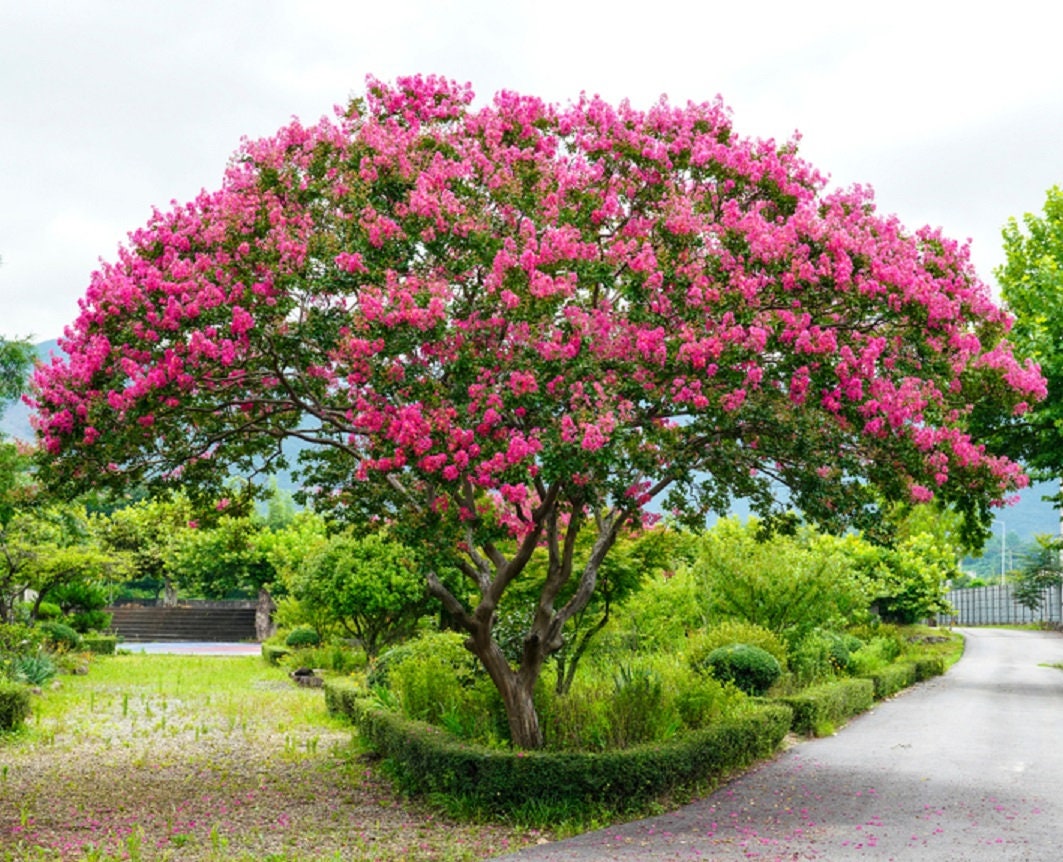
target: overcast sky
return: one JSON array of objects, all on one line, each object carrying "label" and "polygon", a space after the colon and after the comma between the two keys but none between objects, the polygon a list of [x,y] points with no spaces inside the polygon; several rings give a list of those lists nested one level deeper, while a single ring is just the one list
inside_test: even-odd
[{"label": "overcast sky", "polygon": [[1063,64],[1058,57],[1063,8],[1057,3],[828,2],[585,2],[581,0],[388,0],[384,2],[75,0],[0,0],[0,335],[54,338],[74,319],[91,272],[158,208],[216,187],[240,138],[269,135],[294,116],[312,122],[363,89],[367,73],[386,79],[419,71],[470,81],[481,100],[508,88],[563,103],[584,91],[645,108],[663,94],[678,103],[724,97],[739,133],[783,140],[800,130],[802,154],[837,185],[866,184],[874,187],[880,211],[897,214],[911,229],[929,223],[959,240],[971,239],[974,262],[987,282],[1002,259],[1000,229],[1009,216],[1040,210],[1047,187],[1063,182]]}]

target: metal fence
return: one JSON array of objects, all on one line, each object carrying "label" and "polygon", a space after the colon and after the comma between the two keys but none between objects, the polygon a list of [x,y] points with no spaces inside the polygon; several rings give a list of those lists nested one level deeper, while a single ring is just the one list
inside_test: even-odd
[{"label": "metal fence", "polygon": [[1049,587],[1044,590],[1041,603],[1038,609],[1032,610],[1020,604],[1015,600],[1012,587],[1008,585],[999,585],[975,588],[954,590],[947,593],[947,599],[956,611],[953,615],[939,615],[939,624],[974,625],[993,625],[1043,622],[1063,624],[1063,596],[1060,585]]}]

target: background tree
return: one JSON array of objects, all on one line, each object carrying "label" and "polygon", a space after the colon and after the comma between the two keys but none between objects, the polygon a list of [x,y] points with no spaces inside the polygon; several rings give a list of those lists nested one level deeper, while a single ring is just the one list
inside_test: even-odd
[{"label": "background tree", "polygon": [[126,586],[154,592],[156,599],[161,591],[164,595],[163,605],[172,606],[177,602],[177,573],[173,567],[173,546],[188,528],[194,517],[190,501],[182,494],[169,494],[151,499],[146,499],[118,509],[107,515],[97,515],[97,528],[103,547],[128,555],[131,561],[130,578]]},{"label": "background tree", "polygon": [[[1038,362],[1047,384],[1047,397],[1020,417],[1012,417],[1001,427],[1000,416],[989,411],[990,418],[985,424],[997,431],[995,443],[1012,457],[1022,461],[1038,479],[1063,479],[1063,191],[1057,185],[1048,191],[1042,215],[1027,213],[1021,221],[1011,218],[1003,231],[1006,262],[995,272],[1006,305],[1016,318],[1009,337],[1017,355]],[[1062,496],[1056,505],[1063,504]]]},{"label": "background tree", "polygon": [[424,578],[414,552],[378,533],[362,537],[339,535],[331,537],[291,580],[292,593],[306,606],[321,613],[324,619],[358,640],[369,657],[375,657],[382,647],[411,635],[420,619],[430,610]]},{"label": "background tree", "polygon": [[1051,587],[1058,586],[1063,579],[1063,563],[1060,558],[1063,547],[1063,541],[1049,536],[1037,536],[1037,550],[1030,554],[1020,570],[1014,586],[1014,596],[1016,601],[1034,612],[1039,610],[1045,598],[1045,591]]},{"label": "background tree", "polygon": [[[535,748],[543,743],[532,693],[547,657],[563,646],[563,629],[595,595],[601,564],[625,526],[638,523],[651,500],[692,524],[741,495],[770,523],[793,505],[828,528],[878,526],[880,501],[937,498],[961,511],[974,533],[985,527],[991,502],[1021,481],[1018,466],[984,451],[965,431],[970,405],[1009,414],[1044,392],[1037,369],[1016,363],[1004,338],[1008,323],[974,273],[965,248],[928,229],[911,232],[878,213],[862,188],[826,193],[821,175],[796,156],[796,146],[741,138],[722,104],[654,105],[648,112],[587,97],[563,108],[505,91],[478,109],[469,90],[442,79],[415,77],[392,86],[376,81],[334,121],[289,125],[272,138],[247,143],[232,161],[220,190],[153,217],[93,279],[59,358],[34,374],[43,469],[57,486],[138,481],[187,484],[191,493],[217,497],[227,469],[251,477],[285,466],[285,437],[309,443],[302,477],[318,504],[349,520],[388,520],[401,541],[463,574],[469,589],[456,591],[429,565],[427,586],[465,633],[505,703],[513,744]],[[549,568],[515,667],[492,636],[499,608],[539,546],[547,550]],[[590,554],[576,567],[575,542],[586,524],[596,534]]]},{"label": "background tree", "polygon": [[168,548],[170,569],[176,573],[180,583],[187,590],[210,598],[223,599],[242,594],[256,597],[256,638],[264,640],[272,634],[269,621],[273,610],[273,593],[281,583],[268,551],[269,543],[262,539],[268,531],[262,522],[254,516],[233,516],[223,515],[212,525],[192,524],[189,529],[183,530]]},{"label": "background tree", "polygon": [[794,536],[776,536],[769,542],[764,542],[761,526],[755,522],[743,524],[733,517],[720,521],[699,540],[693,567],[705,593],[711,621],[737,620],[755,624],[782,637],[788,644],[795,645],[814,628],[847,625],[857,613],[865,613],[870,600],[867,584],[859,578],[840,546],[807,529]]},{"label": "background tree", "polygon": [[35,347],[27,340],[20,339],[12,340],[0,337],[0,412],[6,403],[21,396],[26,390],[28,375],[36,355]]}]

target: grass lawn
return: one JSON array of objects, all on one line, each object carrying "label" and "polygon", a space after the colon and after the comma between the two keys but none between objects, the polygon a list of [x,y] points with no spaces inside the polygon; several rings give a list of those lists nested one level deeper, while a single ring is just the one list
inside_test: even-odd
[{"label": "grass lawn", "polygon": [[321,690],[295,687],[282,670],[268,666],[257,657],[210,657],[155,655],[96,657],[87,676],[65,676],[33,701],[33,714],[23,732],[0,738],[0,860],[275,860],[479,860],[537,840],[536,834],[501,825],[448,822],[431,809],[399,797],[351,743],[352,729],[327,715]]}]

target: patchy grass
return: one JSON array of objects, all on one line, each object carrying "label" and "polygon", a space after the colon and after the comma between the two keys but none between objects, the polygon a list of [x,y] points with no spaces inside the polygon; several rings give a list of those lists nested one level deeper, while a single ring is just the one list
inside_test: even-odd
[{"label": "patchy grass", "polygon": [[352,743],[352,728],[327,715],[321,690],[294,687],[283,672],[253,657],[201,657],[154,655],[122,655],[94,659],[89,676],[61,678],[59,685],[34,698],[34,713],[23,731],[0,740],[0,860],[96,860],[242,860],[445,860],[449,862],[483,859],[536,840],[540,836],[503,825],[449,821],[430,807],[401,798]]}]

